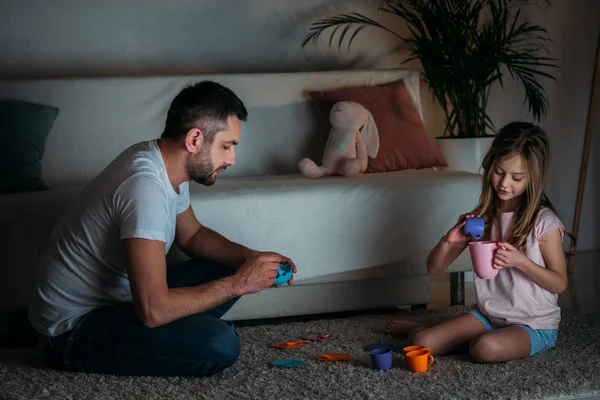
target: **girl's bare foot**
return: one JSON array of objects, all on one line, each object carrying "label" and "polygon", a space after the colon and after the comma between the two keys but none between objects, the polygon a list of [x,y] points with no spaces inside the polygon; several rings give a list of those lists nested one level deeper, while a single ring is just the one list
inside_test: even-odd
[{"label": "girl's bare foot", "polygon": [[402,339],[408,338],[409,334],[417,330],[424,328],[424,326],[414,321],[403,319],[397,319],[389,322],[385,327],[385,333],[389,334],[395,337]]}]

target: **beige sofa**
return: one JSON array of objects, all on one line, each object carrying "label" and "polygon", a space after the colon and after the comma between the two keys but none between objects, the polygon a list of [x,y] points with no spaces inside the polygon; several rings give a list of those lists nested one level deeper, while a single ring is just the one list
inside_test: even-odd
[{"label": "beige sofa", "polygon": [[[221,176],[212,188],[192,184],[192,206],[201,222],[234,240],[257,249],[278,251],[293,258],[300,269],[294,284],[243,297],[224,317],[232,320],[273,317],[429,303],[429,279],[425,266],[426,255],[442,234],[455,222],[458,215],[476,205],[480,178],[474,174],[433,169],[410,170],[362,175],[355,178],[329,177],[318,180],[305,179],[297,171],[295,162],[306,156],[319,160],[327,137],[317,114],[303,93],[309,89],[323,89],[366,84],[373,85],[404,79],[414,104],[422,116],[418,71],[402,69],[383,70],[294,73],[24,80],[0,82],[0,97],[20,99],[59,107],[61,111],[46,142],[42,178],[50,187],[49,191],[0,195],[0,251],[2,263],[0,270],[0,312],[27,307],[38,256],[60,214],[82,187],[104,168],[119,152],[132,143],[159,137],[170,101],[187,84],[206,79],[215,80],[231,88],[242,98],[249,110],[249,121],[242,126],[242,139],[237,151],[237,165]],[[451,271],[471,271],[470,260],[463,255],[451,267]],[[167,255],[170,262],[178,260],[182,255],[174,249]]]}]

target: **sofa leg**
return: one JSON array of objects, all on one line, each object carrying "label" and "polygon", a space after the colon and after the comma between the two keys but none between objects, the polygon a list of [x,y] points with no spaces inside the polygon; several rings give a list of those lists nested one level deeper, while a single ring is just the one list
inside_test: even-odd
[{"label": "sofa leg", "polygon": [[451,298],[451,305],[465,305],[465,299],[464,272],[451,272],[450,282],[451,284],[450,290]]},{"label": "sofa leg", "polygon": [[427,304],[414,304],[412,305],[411,306],[411,311],[414,311],[423,309],[427,309]]}]

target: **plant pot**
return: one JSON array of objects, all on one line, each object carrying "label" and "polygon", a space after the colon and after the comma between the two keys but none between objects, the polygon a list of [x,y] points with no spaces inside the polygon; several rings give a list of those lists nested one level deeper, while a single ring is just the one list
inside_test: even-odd
[{"label": "plant pot", "polygon": [[443,137],[437,137],[436,142],[438,149],[449,165],[447,170],[464,171],[475,173],[483,173],[480,170],[481,164],[485,155],[492,143],[494,135],[471,138]]}]

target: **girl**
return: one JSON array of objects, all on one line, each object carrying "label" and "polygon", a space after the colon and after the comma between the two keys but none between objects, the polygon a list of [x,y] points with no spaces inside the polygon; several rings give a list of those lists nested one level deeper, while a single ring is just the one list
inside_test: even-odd
[{"label": "girl", "polygon": [[475,211],[460,216],[456,225],[447,232],[429,254],[426,267],[430,274],[441,273],[464,251],[470,239],[462,231],[466,219],[479,215],[486,221],[483,239],[499,241],[493,264],[499,271],[495,278],[484,280],[474,276],[477,305],[464,315],[432,327],[426,327],[416,322],[407,320],[396,320],[386,324],[386,331],[394,336],[410,338],[413,344],[429,347],[434,355],[445,354],[467,343],[470,355],[477,362],[494,363],[532,356],[555,346],[560,318],[558,297],[567,287],[566,262],[562,245],[564,227],[544,191],[547,178],[549,146],[547,136],[541,128],[529,123],[515,122],[507,125],[498,133],[483,161],[482,191],[479,204]]}]

